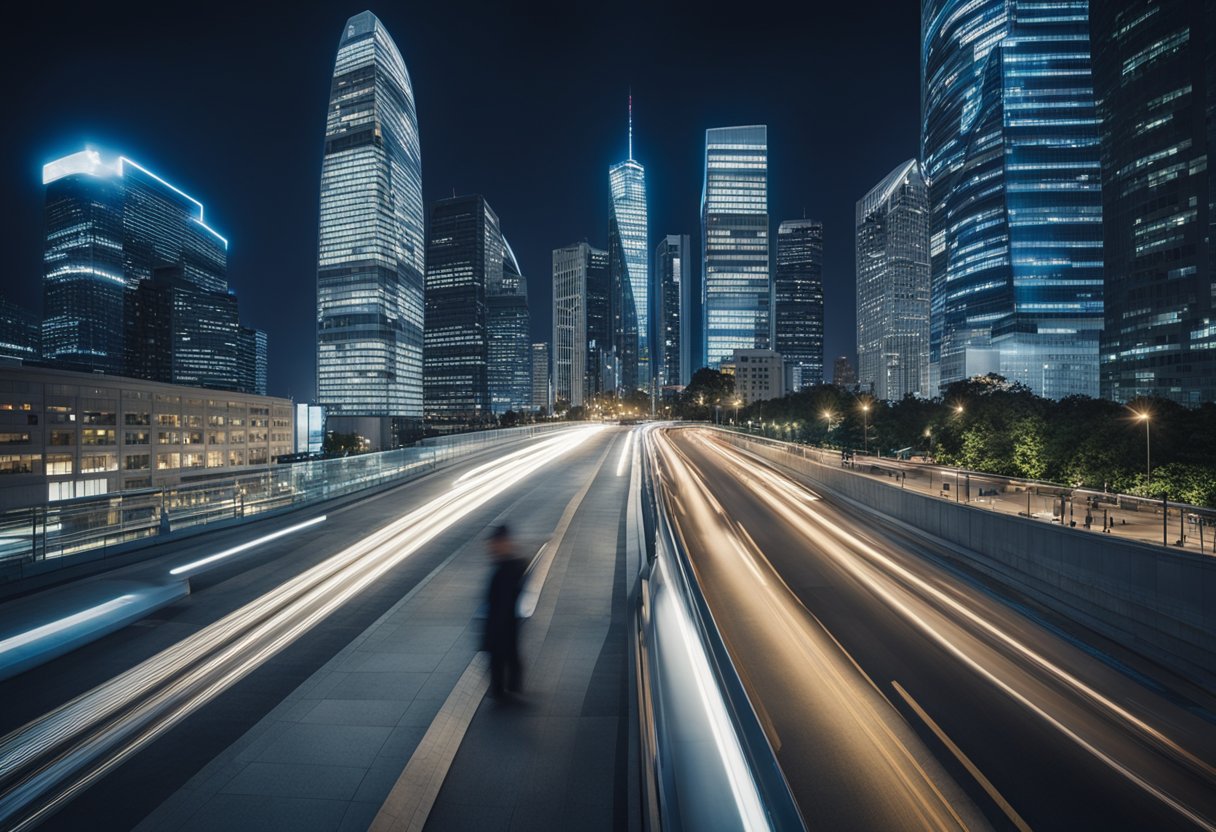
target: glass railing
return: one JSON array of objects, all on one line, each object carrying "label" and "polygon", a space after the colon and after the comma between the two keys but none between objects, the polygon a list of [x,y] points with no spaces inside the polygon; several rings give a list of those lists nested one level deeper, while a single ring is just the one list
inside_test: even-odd
[{"label": "glass railing", "polygon": [[427,439],[414,446],[385,452],[270,466],[249,474],[165,488],[121,492],[0,513],[0,571],[0,579],[18,577],[22,565],[64,559],[66,563],[84,552],[103,557],[111,550],[142,539],[222,521],[230,521],[320,502],[384,484],[412,480],[442,465],[497,444],[529,438],[540,433],[569,428],[569,424],[559,423],[465,433]]}]

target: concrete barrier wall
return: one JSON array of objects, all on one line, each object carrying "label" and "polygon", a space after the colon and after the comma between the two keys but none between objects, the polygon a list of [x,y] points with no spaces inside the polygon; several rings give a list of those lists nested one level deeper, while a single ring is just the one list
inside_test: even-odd
[{"label": "concrete barrier wall", "polygon": [[1216,557],[1165,549],[1025,518],[1001,514],[912,492],[804,456],[799,447],[722,432],[732,443],[807,475],[830,490],[967,550],[955,553],[960,561],[1070,618],[1207,685],[1216,680]]}]

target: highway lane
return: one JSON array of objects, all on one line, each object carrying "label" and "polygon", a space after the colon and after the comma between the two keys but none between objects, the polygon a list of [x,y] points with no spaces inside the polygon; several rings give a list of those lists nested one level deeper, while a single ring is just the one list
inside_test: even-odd
[{"label": "highway lane", "polygon": [[[415,583],[460,543],[481,532],[493,517],[541,492],[552,503],[552,488],[576,482],[616,433],[589,428],[544,438],[500,459],[461,466],[435,475],[424,489],[402,489],[419,499],[377,498],[386,524],[377,529],[352,517],[317,536],[323,543],[311,552],[303,541],[284,542],[272,559],[242,555],[201,578],[193,596],[167,612],[164,627],[130,629],[3,685],[0,691],[28,710],[32,699],[43,709],[56,703],[42,699],[38,679],[53,681],[61,691],[87,651],[90,677],[113,676],[16,729],[0,740],[0,770],[3,774],[0,827],[42,818],[38,811],[55,807],[121,766],[121,775],[106,779],[78,804],[105,811],[114,828],[123,828],[142,815],[123,804],[133,800],[146,812],[159,800],[138,794],[138,779],[121,764],[132,757],[155,757],[177,769],[172,779],[152,774],[159,797],[206,762],[180,741],[185,735],[214,750],[215,739],[187,728],[196,711],[213,711],[202,723],[214,727],[217,708],[226,715],[220,720],[248,726],[278,701],[272,696],[259,696],[259,710],[249,713],[244,681],[251,674],[266,686],[266,673],[256,672],[268,662],[297,681],[325,660],[403,593],[401,573],[408,571]],[[74,805],[51,825],[70,829],[85,817]],[[365,595],[378,595],[378,603],[351,620],[344,607],[358,608]],[[336,618],[340,622],[337,638],[319,638]],[[166,630],[177,635],[190,631],[164,647]],[[137,753],[149,744],[160,749],[150,756]],[[116,793],[109,793],[114,781],[126,782]],[[194,766],[176,764],[176,757],[191,759]],[[545,517],[549,508],[533,506],[533,512]],[[300,643],[312,645],[310,650],[288,650]],[[388,582],[397,592],[378,592]],[[282,696],[285,685],[270,683]],[[229,742],[234,726],[225,725]],[[155,741],[172,734],[171,743]],[[160,649],[149,656],[149,644]],[[419,564],[409,563],[417,551]]]},{"label": "highway lane", "polygon": [[[1139,683],[931,559],[931,545],[890,531],[871,519],[839,505],[702,430],[678,429],[658,436],[660,466],[676,521],[708,598],[809,824],[843,828],[941,828],[951,813],[929,799],[935,788],[967,825],[966,804],[971,801],[999,828],[1210,828],[1216,813],[1215,729],[1199,705]],[[901,749],[920,766],[900,765]],[[971,798],[959,802],[954,782]],[[918,757],[931,751],[938,765]]]}]

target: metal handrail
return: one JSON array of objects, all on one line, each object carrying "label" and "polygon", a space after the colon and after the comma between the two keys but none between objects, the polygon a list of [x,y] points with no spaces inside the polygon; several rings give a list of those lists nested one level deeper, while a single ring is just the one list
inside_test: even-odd
[{"label": "metal handrail", "polygon": [[[728,713],[730,726],[741,750],[768,829],[803,830],[807,827],[761,722],[753,706],[692,567],[692,563],[671,518],[667,495],[661,492],[654,446],[643,430],[640,457],[643,485],[640,491],[644,512],[650,519],[647,529],[648,563],[643,575],[643,600],[665,581],[694,626],[697,644],[707,658],[715,689]],[[664,828],[679,829],[694,828],[679,804],[672,781],[671,760],[661,741],[663,725],[648,726],[644,733],[659,740],[659,747],[653,749],[660,805],[658,809]],[[646,652],[648,677],[639,681],[655,687],[655,676],[662,672],[656,645],[662,635],[654,631],[658,624],[645,608],[638,611],[640,628],[650,628],[649,639],[639,647]],[[696,702],[675,702],[677,707],[695,708]],[[661,698],[655,689],[647,692],[651,701]],[[651,717],[661,723],[663,716],[661,710]],[[660,574],[656,574],[660,560],[664,564]],[[741,818],[740,828],[748,826]],[[725,821],[720,828],[729,828]]]},{"label": "metal handrail", "polygon": [[422,445],[373,454],[269,466],[233,476],[163,488],[119,492],[0,512],[0,566],[20,570],[43,561],[69,560],[74,555],[101,550],[103,557],[111,548],[174,531],[309,505],[384,484],[408,481],[429,472],[441,464],[498,443],[572,427],[568,422],[457,434],[428,440]]}]

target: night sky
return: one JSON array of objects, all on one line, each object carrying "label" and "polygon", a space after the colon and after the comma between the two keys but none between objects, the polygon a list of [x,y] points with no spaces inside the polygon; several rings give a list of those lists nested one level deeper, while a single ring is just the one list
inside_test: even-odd
[{"label": "night sky", "polygon": [[[626,157],[626,98],[634,91],[634,156],[647,168],[651,246],[665,233],[689,233],[698,252],[704,129],[755,122],[768,124],[771,227],[802,214],[825,221],[826,359],[854,351],[853,213],[855,201],[891,169],[918,152],[918,3],[732,4],[728,15],[712,4],[446,2],[371,5],[396,40],[413,80],[420,126],[425,200],[480,191],[492,204],[529,280],[533,340],[548,340],[551,249],[582,239],[606,248],[609,198],[607,166]],[[105,4],[21,3],[8,16],[3,57],[9,104],[0,143],[6,194],[0,288],[11,300],[41,311],[42,164],[86,145],[129,156],[204,202],[209,223],[229,239],[229,282],[238,294],[243,322],[270,332],[270,393],[308,400],[314,395],[316,232],[324,119],[334,56],[344,20],[369,6],[363,3]]]}]

